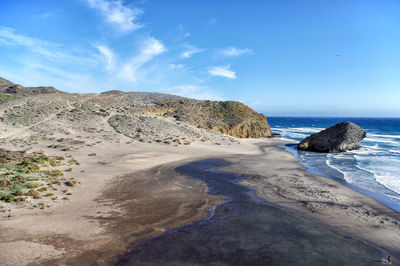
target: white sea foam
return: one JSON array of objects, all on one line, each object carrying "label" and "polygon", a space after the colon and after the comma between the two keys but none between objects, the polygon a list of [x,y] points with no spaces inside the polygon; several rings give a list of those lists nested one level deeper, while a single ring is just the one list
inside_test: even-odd
[{"label": "white sea foam", "polygon": [[356,166],[360,169],[368,172],[372,174],[377,182],[383,185],[387,188],[400,194],[400,169],[399,167],[400,163],[400,159],[393,156],[378,156],[373,159],[369,158],[365,156],[360,156],[354,155],[358,162]]},{"label": "white sea foam", "polygon": [[400,135],[394,135],[378,134],[374,134],[368,133],[367,136],[382,138],[395,138],[400,139]]},{"label": "white sea foam", "polygon": [[367,145],[364,144],[362,148],[361,146],[361,149],[365,147],[365,148],[377,150],[381,148],[380,147],[379,144],[371,145],[373,146]]},{"label": "white sea foam", "polygon": [[[335,175],[340,172],[344,179],[348,183],[375,193],[387,196],[400,203],[400,134],[389,134],[369,133],[367,129],[367,137],[362,141],[360,149],[338,154],[328,154],[320,158],[326,159],[325,166],[329,168],[322,171]],[[297,141],[322,130],[324,128],[306,127],[302,128],[298,127],[289,127],[287,128],[282,127],[274,129],[281,134],[282,139],[287,139]],[[313,153],[302,153],[297,156],[303,156],[302,160],[312,167],[320,167],[324,168],[324,163],[319,166],[318,159]]]},{"label": "white sea foam", "polygon": [[282,128],[274,127],[276,128],[271,128],[271,130],[283,130],[288,132],[305,133],[315,133],[320,131],[324,129],[322,128],[313,128],[309,127],[305,128],[292,128],[294,127],[288,128]]},{"label": "white sea foam", "polygon": [[287,128],[288,130],[296,132],[315,132],[313,133],[320,132],[322,130],[324,130],[324,128],[320,128],[308,127],[301,128],[295,127],[291,127],[293,128]]},{"label": "white sea foam", "polygon": [[399,143],[399,141],[389,139],[379,138],[372,138],[368,137],[363,140],[365,141],[371,142],[386,143],[394,144],[398,145]]},{"label": "white sea foam", "polygon": [[388,150],[390,153],[400,154],[400,150],[393,150],[392,149]]},{"label": "white sea foam", "polygon": [[354,154],[371,155],[377,155],[385,153],[385,150],[377,148],[374,148],[366,147],[365,146],[357,150],[353,150],[346,153],[350,154]]},{"label": "white sea foam", "polygon": [[351,158],[349,155],[339,154],[328,154],[327,156],[326,165],[334,169],[343,175],[343,177],[348,183],[352,184],[356,183],[355,175],[352,174],[352,169],[346,166],[345,160],[351,160]]}]

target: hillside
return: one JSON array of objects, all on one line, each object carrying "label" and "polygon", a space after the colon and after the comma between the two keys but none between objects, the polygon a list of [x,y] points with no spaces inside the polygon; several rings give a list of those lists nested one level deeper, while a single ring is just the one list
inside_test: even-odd
[{"label": "hillside", "polygon": [[210,142],[228,141],[236,142],[230,136],[240,138],[271,137],[271,132],[267,120],[262,114],[258,114],[242,103],[230,101],[200,101],[173,95],[159,93],[110,91],[99,94],[71,94],[61,92],[52,87],[25,87],[13,84],[7,80],[1,79],[3,86],[0,90],[0,127],[8,130],[10,137],[14,131],[30,135],[44,135],[69,132],[78,134],[82,132],[98,135],[111,140],[115,134],[122,134],[130,138],[134,141],[147,142],[174,142],[178,144],[188,144],[195,141]]},{"label": "hillside", "polygon": [[23,96],[34,95],[61,92],[50,86],[30,87],[25,87],[21,85],[17,84],[14,84],[14,83],[10,81],[0,77],[0,93],[5,94],[16,96]]},{"label": "hillside", "polygon": [[5,87],[7,87],[13,85],[15,85],[10,81],[0,77],[0,91]]}]

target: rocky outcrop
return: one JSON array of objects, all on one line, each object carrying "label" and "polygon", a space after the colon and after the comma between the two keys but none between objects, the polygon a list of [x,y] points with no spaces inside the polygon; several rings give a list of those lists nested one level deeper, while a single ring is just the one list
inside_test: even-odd
[{"label": "rocky outcrop", "polygon": [[106,91],[99,94],[103,95],[125,95],[125,92],[118,90],[109,90],[111,91]]},{"label": "rocky outcrop", "polygon": [[169,101],[157,103],[156,108],[150,108],[148,111],[152,113],[161,114],[174,117],[178,120],[188,122],[201,128],[214,130],[225,134],[240,138],[250,138],[269,137],[273,136],[265,116],[256,112],[247,106],[239,102],[231,101],[205,101],[181,100],[179,101]]},{"label": "rocky outcrop", "polygon": [[4,88],[6,88],[12,85],[13,85],[15,84],[10,81],[5,79],[4,79],[0,77],[0,90]]},{"label": "rocky outcrop", "polygon": [[25,87],[21,85],[12,83],[12,82],[2,78],[0,78],[0,93],[2,93],[17,96],[25,96],[43,94],[44,94],[54,93],[61,92],[50,86],[46,87],[41,86],[39,87]]},{"label": "rocky outcrop", "polygon": [[362,128],[355,124],[351,122],[343,122],[321,131],[308,137],[303,140],[298,144],[297,149],[302,150],[318,152],[342,152],[350,150],[358,149],[362,140],[362,139],[366,137],[366,132]]},{"label": "rocky outcrop", "polygon": [[10,86],[3,88],[2,93],[10,94],[18,96],[24,96],[31,95],[46,94],[60,92],[53,87],[26,87],[19,85],[10,85]]}]

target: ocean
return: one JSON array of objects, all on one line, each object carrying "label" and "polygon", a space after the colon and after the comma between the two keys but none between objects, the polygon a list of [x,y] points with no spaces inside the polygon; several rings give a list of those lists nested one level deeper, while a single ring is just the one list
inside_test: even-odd
[{"label": "ocean", "polygon": [[307,167],[308,171],[314,173],[335,179],[356,190],[379,201],[400,213],[400,118],[384,118],[320,117],[267,117],[268,121],[273,132],[281,134],[280,138],[291,141],[298,142],[304,138],[343,121],[351,121],[363,128],[367,133],[366,137],[361,143],[360,149],[341,153],[324,154],[311,152],[297,151],[295,145],[287,145],[283,147],[301,159],[301,164]]}]

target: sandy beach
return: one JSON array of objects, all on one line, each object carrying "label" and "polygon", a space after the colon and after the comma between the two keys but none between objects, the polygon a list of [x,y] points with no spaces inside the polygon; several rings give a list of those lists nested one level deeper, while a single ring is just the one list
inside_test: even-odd
[{"label": "sandy beach", "polygon": [[[201,181],[178,174],[174,168],[185,164],[207,158],[223,158],[231,164],[221,170],[248,175],[241,183],[254,188],[258,196],[286,211],[311,218],[326,226],[329,230],[341,232],[380,249],[385,257],[388,253],[397,260],[400,256],[400,215],[377,202],[330,179],[306,173],[293,155],[275,146],[283,142],[272,139],[249,139],[230,145],[197,144],[175,147],[163,144],[118,144],[104,143],[70,152],[74,157],[82,163],[73,170],[81,184],[75,188],[70,201],[59,203],[47,209],[42,210],[25,208],[8,205],[8,210],[1,215],[0,264],[5,265],[46,265],[63,264],[68,265],[111,264],[117,255],[125,253],[131,245],[139,240],[162,234],[166,229],[178,227],[200,219],[208,215],[209,209],[225,200],[224,198],[207,194],[207,186]],[[37,144],[37,149],[46,149],[46,144]],[[95,157],[86,156],[90,153],[97,153]],[[98,164],[104,161],[108,164]]]},{"label": "sandy beach", "polygon": [[[4,211],[1,215],[1,239],[0,264],[5,265],[47,264],[62,263],[80,265],[88,263],[107,264],[113,256],[123,253],[132,242],[162,233],[165,229],[179,226],[204,217],[210,208],[222,200],[208,195],[206,186],[200,182],[175,174],[174,168],[187,162],[214,156],[225,156],[232,153],[251,154],[258,152],[257,146],[249,144],[216,145],[212,144],[197,144],[176,147],[165,144],[130,144],[104,143],[68,152],[81,163],[68,175],[74,176],[82,183],[74,189],[69,201],[53,203],[50,208],[43,209],[26,208],[19,205],[3,203]],[[45,141],[32,149],[43,150],[48,153],[53,153]],[[97,156],[87,156],[93,153]]]}]

